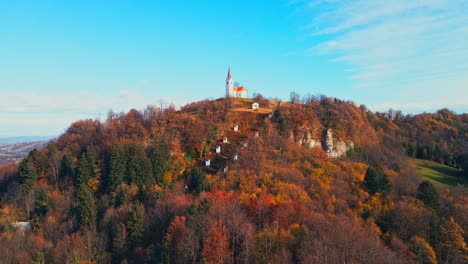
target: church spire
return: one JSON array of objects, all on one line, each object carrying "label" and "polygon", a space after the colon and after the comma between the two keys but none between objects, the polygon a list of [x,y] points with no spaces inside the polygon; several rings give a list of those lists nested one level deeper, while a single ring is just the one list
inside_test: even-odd
[{"label": "church spire", "polygon": [[234,96],[234,86],[230,70],[230,68],[229,66],[228,73],[226,81],[226,98],[229,98]]},{"label": "church spire", "polygon": [[232,76],[231,78],[230,68],[229,66],[228,70],[227,81],[231,80]]}]

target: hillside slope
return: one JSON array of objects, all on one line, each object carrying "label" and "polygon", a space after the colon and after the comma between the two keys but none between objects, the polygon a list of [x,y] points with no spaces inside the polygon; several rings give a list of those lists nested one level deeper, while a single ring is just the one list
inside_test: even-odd
[{"label": "hillside slope", "polygon": [[[374,113],[352,103],[322,96],[305,98],[300,102],[280,102],[257,98],[261,111],[249,110],[250,101],[220,99],[212,101],[207,100],[186,105],[179,110],[148,107],[141,111],[131,110],[127,113],[110,113],[105,122],[90,119],[74,122],[62,136],[42,149],[31,152],[20,164],[0,166],[0,254],[6,263],[21,263],[44,260],[48,263],[90,262],[95,263],[326,263],[416,263],[422,259],[426,263],[440,262],[463,263],[467,256],[465,240],[468,234],[468,190],[461,186],[438,193],[430,183],[424,182],[413,168],[405,162],[414,142],[421,150],[432,148],[431,141],[415,142],[419,137],[413,135],[412,120],[419,121],[419,116],[402,116],[392,113]],[[444,119],[432,127],[434,133],[447,130],[453,131],[447,139],[439,132],[434,138],[443,146],[440,153],[447,153],[453,148],[451,165],[463,167],[465,154],[456,147],[467,142],[462,127],[466,126],[464,116],[450,113],[451,125]]]}]

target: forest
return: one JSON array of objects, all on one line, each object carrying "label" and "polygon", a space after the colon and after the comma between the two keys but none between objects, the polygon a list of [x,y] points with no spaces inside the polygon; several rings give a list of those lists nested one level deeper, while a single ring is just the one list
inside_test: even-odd
[{"label": "forest", "polygon": [[[189,104],[179,108],[149,106],[141,111],[133,109],[126,113],[109,112],[106,121],[89,119],[76,121],[57,139],[49,142],[44,148],[32,150],[21,162],[0,165],[0,263],[321,263],[468,263],[468,190],[465,183],[468,178],[468,114],[457,114],[447,109],[415,115],[404,114],[400,111],[372,112],[363,105],[324,96],[299,96],[293,93],[287,102],[273,101],[257,94],[255,99],[265,111],[235,111],[245,106],[234,99],[206,100]],[[453,186],[444,186],[425,179],[411,164],[410,159],[430,160],[460,170],[460,183]],[[336,142],[349,142],[345,155],[330,157],[325,148],[327,130]]]}]

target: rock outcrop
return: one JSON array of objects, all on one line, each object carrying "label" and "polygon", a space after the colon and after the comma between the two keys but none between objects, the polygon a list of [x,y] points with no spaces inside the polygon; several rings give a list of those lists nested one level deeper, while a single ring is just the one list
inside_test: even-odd
[{"label": "rock outcrop", "polygon": [[348,150],[354,147],[354,143],[351,141],[336,140],[333,136],[333,132],[332,129],[327,129],[325,135],[320,140],[320,136],[313,136],[317,134],[317,128],[315,131],[311,129],[305,129],[295,135],[292,131],[289,137],[291,141],[297,142],[300,145],[305,146],[309,148],[317,148],[315,147],[323,148],[326,152],[328,157],[334,158],[338,158],[346,154]]},{"label": "rock outcrop", "polygon": [[337,140],[336,143],[334,142],[333,133],[332,129],[327,129],[326,135],[325,138],[325,145],[324,149],[326,150],[328,156],[332,158],[337,158],[342,156],[345,155],[348,150],[354,147],[354,143],[352,141],[348,141],[346,142],[342,140]]},{"label": "rock outcrop", "polygon": [[308,147],[308,148],[321,147],[322,147],[321,141],[319,140],[314,139],[310,130],[309,129],[303,138],[301,143],[300,141],[301,146],[302,145],[304,145]]}]

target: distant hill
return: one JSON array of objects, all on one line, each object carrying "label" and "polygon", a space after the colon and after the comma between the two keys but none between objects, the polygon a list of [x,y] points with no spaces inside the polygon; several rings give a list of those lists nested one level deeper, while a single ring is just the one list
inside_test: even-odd
[{"label": "distant hill", "polygon": [[28,153],[34,149],[40,149],[45,146],[47,141],[35,141],[34,142],[30,142],[8,143],[0,143],[0,164],[19,161],[19,160],[28,155]]},{"label": "distant hill", "polygon": [[48,136],[17,136],[13,137],[0,137],[0,165],[5,163],[14,162],[18,161],[27,155],[31,151],[34,149],[40,149],[45,146],[46,142],[56,137]]},{"label": "distant hill", "polygon": [[53,136],[17,136],[13,137],[0,137],[0,144],[18,143],[29,142],[35,142],[51,140],[51,139],[56,138]]}]

